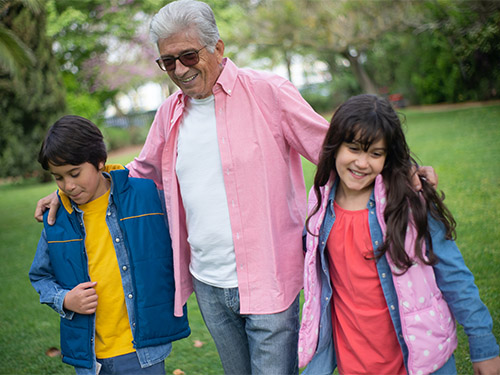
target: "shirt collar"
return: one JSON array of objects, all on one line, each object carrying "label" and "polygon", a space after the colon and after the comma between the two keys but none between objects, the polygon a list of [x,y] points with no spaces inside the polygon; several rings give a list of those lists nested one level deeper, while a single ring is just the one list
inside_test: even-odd
[{"label": "shirt collar", "polygon": [[238,73],[238,69],[236,65],[228,58],[224,58],[222,62],[223,66],[223,69],[213,89],[214,93],[220,88],[228,95],[231,96],[233,92],[234,87],[236,84]]}]

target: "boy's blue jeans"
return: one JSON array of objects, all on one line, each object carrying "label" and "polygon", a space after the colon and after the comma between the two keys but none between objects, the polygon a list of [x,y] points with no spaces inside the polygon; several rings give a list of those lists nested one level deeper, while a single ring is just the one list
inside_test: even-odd
[{"label": "boy's blue jeans", "polygon": [[98,375],[143,375],[165,375],[165,367],[164,360],[149,367],[142,368],[135,352],[106,359],[96,359],[102,366]]},{"label": "boy's blue jeans", "polygon": [[193,283],[199,307],[206,325],[215,342],[222,364],[225,373],[242,375],[247,374],[298,374],[298,342],[299,320],[299,295],[289,308],[283,312],[271,314],[247,315],[240,314],[240,305],[238,288],[218,288],[207,285],[193,278]]}]

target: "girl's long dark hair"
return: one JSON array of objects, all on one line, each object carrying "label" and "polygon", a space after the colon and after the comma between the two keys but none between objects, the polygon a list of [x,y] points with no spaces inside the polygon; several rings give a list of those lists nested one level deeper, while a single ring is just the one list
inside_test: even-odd
[{"label": "girl's long dark hair", "polygon": [[[444,225],[447,239],[454,239],[456,235],[455,229],[456,225],[452,215],[443,202],[444,193],[438,194],[434,188],[423,179],[421,194],[413,189],[411,178],[416,163],[409,150],[398,115],[387,100],[373,95],[364,94],[351,98],[339,107],[333,116],[323,144],[314,180],[314,187],[317,203],[306,222],[307,230],[312,234],[309,229],[309,220],[318,211],[322,201],[320,188],[328,183],[331,177],[336,174],[335,157],[343,142],[349,143],[355,140],[360,143],[366,152],[373,142],[384,139],[386,144],[386,158],[382,174],[387,194],[387,205],[383,215],[387,226],[385,242],[376,250],[375,256],[377,260],[387,252],[396,266],[404,273],[414,263],[405,250],[405,240],[410,212],[412,216],[417,234],[415,249],[415,255],[418,260],[427,265],[432,265],[438,262],[433,250],[428,221],[428,213]],[[427,253],[423,254],[422,243],[427,243]]]}]

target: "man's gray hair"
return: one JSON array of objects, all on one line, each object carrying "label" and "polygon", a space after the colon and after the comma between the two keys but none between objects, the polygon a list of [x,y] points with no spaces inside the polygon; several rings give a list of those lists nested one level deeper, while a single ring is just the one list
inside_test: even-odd
[{"label": "man's gray hair", "polygon": [[220,38],[219,33],[214,14],[209,5],[203,2],[195,0],[178,0],[170,3],[161,8],[153,18],[150,25],[150,37],[153,43],[157,44],[159,39],[167,38],[179,32],[184,32],[190,27],[194,27],[198,32],[200,40],[203,44],[207,46],[207,50],[212,53],[215,51],[215,46]]}]

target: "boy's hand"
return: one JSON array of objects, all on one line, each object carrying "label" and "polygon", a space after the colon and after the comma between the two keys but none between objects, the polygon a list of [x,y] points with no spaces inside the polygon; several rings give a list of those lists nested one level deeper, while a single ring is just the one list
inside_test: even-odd
[{"label": "boy's hand", "polygon": [[73,311],[77,313],[84,314],[91,314],[95,312],[97,307],[97,303],[98,297],[96,292],[94,288],[97,282],[87,282],[79,284],[66,294],[63,303],[63,307],[68,310]]},{"label": "boy's hand", "polygon": [[419,176],[423,178],[436,190],[438,183],[438,176],[432,166],[412,166],[412,181],[413,187],[416,191],[420,191],[422,188],[421,182]]},{"label": "boy's hand", "polygon": [[479,362],[474,362],[473,365],[474,375],[500,375],[500,357],[497,356],[497,357],[487,360]]},{"label": "boy's hand", "polygon": [[49,209],[48,220],[48,225],[54,225],[57,211],[60,205],[59,200],[55,191],[47,196],[39,200],[37,204],[34,216],[37,221],[43,222],[43,215],[46,210]]}]

